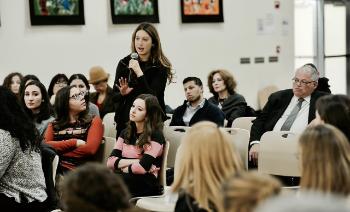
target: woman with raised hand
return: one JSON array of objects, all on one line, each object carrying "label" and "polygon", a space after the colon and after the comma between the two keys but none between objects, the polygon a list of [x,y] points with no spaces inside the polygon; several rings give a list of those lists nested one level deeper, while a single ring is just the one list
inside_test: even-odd
[{"label": "woman with raised hand", "polygon": [[117,171],[123,178],[132,196],[141,196],[158,195],[162,193],[162,189],[159,183],[159,174],[162,161],[163,150],[165,142],[165,139],[163,135],[163,120],[162,122],[163,112],[158,102],[157,98],[149,94],[142,94],[135,99],[129,113],[130,120],[128,123],[127,128],[122,131],[116,142],[113,150],[108,160],[107,165],[110,169]]},{"label": "woman with raised hand", "polygon": [[85,92],[81,92],[78,88],[72,86],[68,86],[63,88],[56,94],[55,109],[56,118],[53,122],[49,124],[45,134],[45,142],[50,145],[56,150],[60,157],[59,171],[62,173],[71,170],[80,165],[88,161],[92,161],[101,143],[103,134],[103,128],[101,119],[97,116],[91,117],[86,110]]},{"label": "woman with raised hand", "polygon": [[301,170],[300,190],[313,191],[331,194],[331,193],[344,196],[349,196],[350,192],[350,145],[346,137],[340,130],[329,124],[322,124],[306,128],[299,139]]},{"label": "woman with raised hand", "polygon": [[245,116],[246,112],[247,104],[244,97],[236,92],[235,89],[237,84],[233,76],[229,71],[221,69],[213,71],[209,73],[208,78],[208,86],[210,91],[213,95],[213,97],[209,98],[208,101],[219,107],[223,111],[225,115],[225,119],[228,121],[226,125],[227,127],[231,127],[232,123],[236,118]]},{"label": "woman with raised hand", "polygon": [[171,188],[175,192],[180,192],[178,200],[175,207],[175,211],[223,211],[221,192],[221,185],[228,177],[235,173],[243,170],[242,161],[239,154],[233,146],[232,140],[227,132],[217,127],[217,125],[211,122],[204,121],[193,125],[186,133],[182,139],[177,155],[177,163],[175,167],[175,178]]},{"label": "woman with raised hand", "polygon": [[3,210],[16,211],[47,211],[48,207],[46,203],[47,195],[44,175],[39,147],[41,140],[37,130],[19,103],[17,97],[7,88],[0,86],[0,97],[1,101],[0,106],[0,179],[0,204]]},{"label": "woman with raised hand", "polygon": [[167,80],[172,81],[173,76],[171,63],[168,58],[164,55],[161,44],[159,35],[155,27],[149,23],[140,23],[132,34],[131,51],[132,53],[119,61],[116,71],[113,90],[117,93],[116,101],[118,103],[115,115],[115,120],[117,124],[117,134],[119,135],[126,126],[127,121],[129,120],[128,113],[135,99],[138,95],[147,93],[156,96],[165,115],[164,93]]},{"label": "woman with raised hand", "polygon": [[88,111],[91,116],[100,116],[98,107],[94,104],[95,103],[90,102],[90,94],[89,89],[90,91],[90,86],[88,81],[86,77],[82,74],[74,74],[69,78],[68,83],[68,85],[73,86],[77,88],[82,92],[85,92],[85,101],[88,107],[87,106]]},{"label": "woman with raised hand", "polygon": [[33,121],[41,136],[43,136],[46,129],[49,123],[54,120],[53,114],[53,110],[45,87],[41,82],[34,80],[26,84],[24,88],[24,93],[22,94],[21,101],[23,107],[24,107],[25,111]]}]

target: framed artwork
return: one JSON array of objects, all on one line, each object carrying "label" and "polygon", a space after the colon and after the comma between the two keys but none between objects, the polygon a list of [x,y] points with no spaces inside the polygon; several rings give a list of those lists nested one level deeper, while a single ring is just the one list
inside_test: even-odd
[{"label": "framed artwork", "polygon": [[144,22],[159,23],[158,6],[158,0],[110,0],[111,5],[111,9],[112,19],[113,24],[120,24],[137,23]]},{"label": "framed artwork", "polygon": [[30,12],[31,25],[85,25],[84,14],[84,4],[83,0],[29,0]]},{"label": "framed artwork", "polygon": [[181,2],[181,10],[182,22],[185,23],[196,23],[217,22],[224,22],[223,17],[223,0],[180,0]]}]

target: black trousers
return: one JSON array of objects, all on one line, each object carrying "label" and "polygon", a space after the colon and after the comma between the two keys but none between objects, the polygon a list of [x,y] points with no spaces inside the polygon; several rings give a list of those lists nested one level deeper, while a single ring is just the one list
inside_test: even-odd
[{"label": "black trousers", "polygon": [[2,209],[2,210],[6,211],[7,210],[13,212],[24,212],[22,211],[31,212],[46,212],[50,211],[47,207],[46,201],[42,202],[34,201],[29,203],[25,202],[21,203],[16,202],[14,198],[8,197],[5,195],[1,193],[0,194],[0,205]]}]

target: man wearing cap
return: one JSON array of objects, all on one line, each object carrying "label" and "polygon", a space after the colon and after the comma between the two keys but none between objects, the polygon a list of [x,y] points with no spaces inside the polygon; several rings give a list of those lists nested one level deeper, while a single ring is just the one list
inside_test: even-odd
[{"label": "man wearing cap", "polygon": [[114,100],[116,95],[108,84],[109,74],[105,72],[105,71],[102,67],[98,66],[95,66],[90,69],[89,74],[89,83],[93,85],[96,91],[96,92],[90,94],[90,101],[95,104],[96,104],[99,109],[99,111],[101,119],[103,119],[104,115],[108,113],[115,112],[116,108],[116,104]]}]

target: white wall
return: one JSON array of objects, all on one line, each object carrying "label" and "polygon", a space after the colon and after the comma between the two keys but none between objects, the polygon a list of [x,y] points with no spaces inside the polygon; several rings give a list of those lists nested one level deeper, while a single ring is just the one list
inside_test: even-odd
[{"label": "white wall", "polygon": [[[182,89],[182,79],[191,75],[200,77],[206,86],[206,76],[212,69],[223,68],[231,70],[238,82],[238,92],[245,96],[249,104],[255,107],[257,103],[257,91],[264,86],[272,83],[281,88],[291,87],[291,80],[294,70],[294,47],[293,14],[294,6],[293,1],[281,1],[280,9],[274,9],[274,0],[247,0],[243,1],[233,0],[224,0],[224,23],[200,24],[182,24],[180,14],[180,1],[170,0],[159,0],[159,9],[160,23],[155,25],[159,31],[164,51],[172,63],[177,74],[177,83],[173,83],[166,88],[166,103],[174,107],[182,103],[184,96]],[[137,24],[123,25],[112,25],[108,0],[85,0],[85,26],[30,26],[28,1],[18,0],[0,0],[1,25],[0,30],[0,81],[10,72],[15,70],[25,74],[36,74],[47,86],[52,76],[59,72],[69,75],[73,73],[82,73],[87,75],[89,68],[94,65],[102,65],[111,75],[110,85],[113,83],[117,61],[130,52],[131,35]],[[250,57],[251,61],[260,56],[265,57],[265,64],[255,64],[239,65],[239,57]],[[268,63],[268,56],[276,56],[275,48],[279,44],[281,48],[278,63]],[[266,22],[266,30],[258,32],[257,27],[258,19]],[[206,87],[205,96],[211,96]],[[283,20],[288,24],[282,25]]]}]

